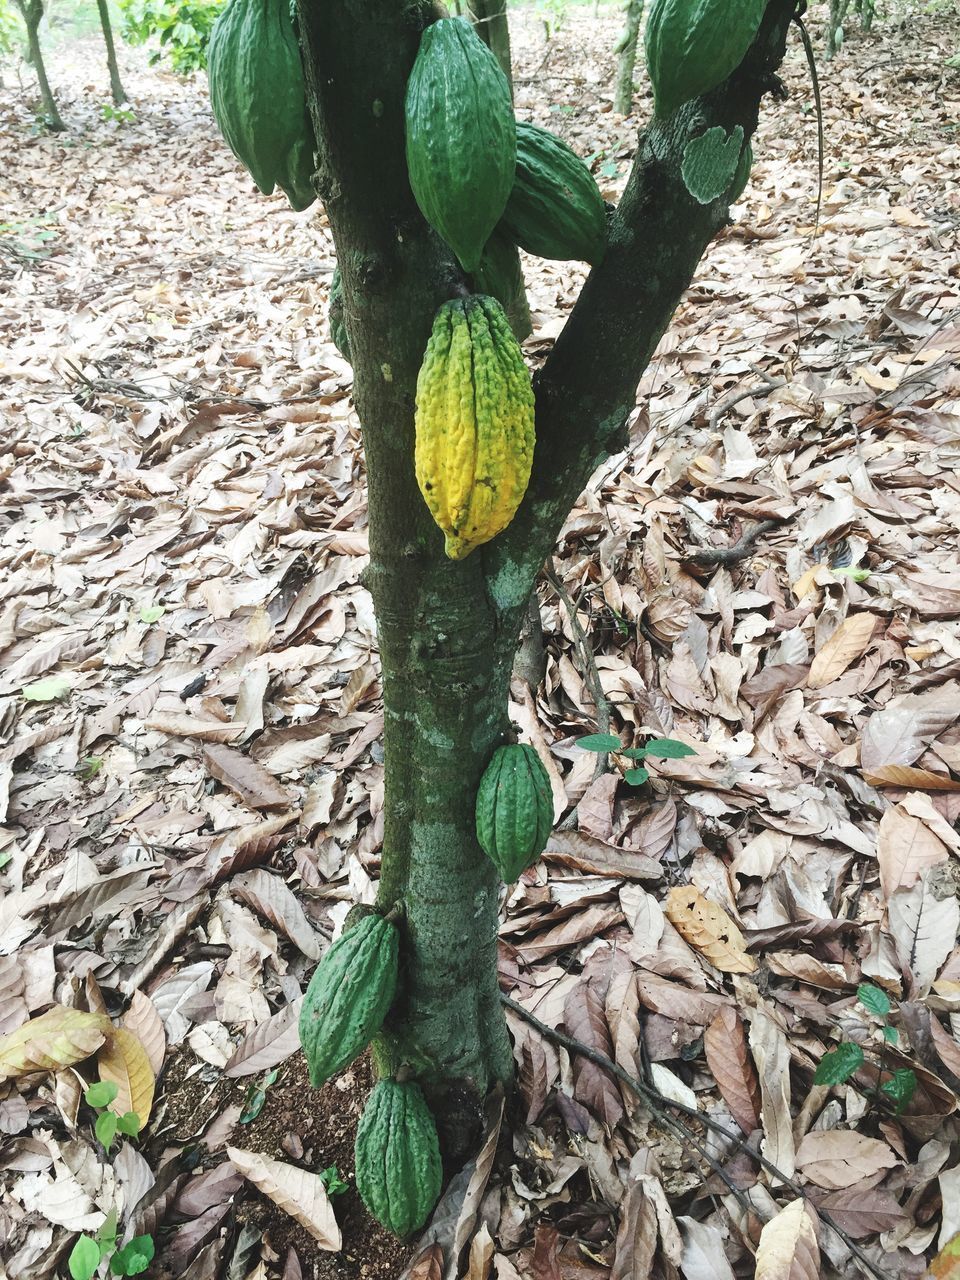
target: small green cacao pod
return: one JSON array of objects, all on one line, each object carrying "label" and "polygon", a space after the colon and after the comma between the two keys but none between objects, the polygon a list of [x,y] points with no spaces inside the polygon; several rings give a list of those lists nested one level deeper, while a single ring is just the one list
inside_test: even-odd
[{"label": "small green cacao pod", "polygon": [[279,185],[296,211],[306,209],[316,198],[312,183],[315,139],[306,101],[306,91],[298,43],[291,17],[289,0],[231,0],[213,25],[207,52],[207,65],[212,109],[221,133],[240,162],[248,169],[261,192],[269,195]]},{"label": "small green cacao pod", "polygon": [[654,93],[657,116],[670,116],[684,103],[711,91],[729,77],[741,63],[756,35],[765,11],[767,0],[654,0],[645,29],[645,44],[647,64]]},{"label": "small green cacao pod", "polygon": [[314,972],[306,992],[299,1019],[299,1032],[313,1087],[318,1087],[354,1060],[369,1043],[382,1025],[395,995],[398,969],[398,935],[394,925],[378,914],[363,918],[327,950]]},{"label": "small green cacao pod", "polygon": [[513,184],[516,161],[516,132],[509,86],[496,58],[464,19],[444,17],[425,29],[408,84],[405,103],[407,164],[411,188],[424,217],[452,249],[467,272],[476,270],[484,247],[503,212]]},{"label": "small green cacao pod", "polygon": [[357,1189],[372,1216],[394,1234],[404,1237],[423,1226],[438,1199],[442,1183],[442,1168],[436,1126],[420,1087],[416,1083],[381,1079],[371,1092],[360,1119],[355,1144],[355,1169]]},{"label": "small green cacao pod", "polygon": [[736,203],[742,196],[748,184],[752,169],[754,157],[751,143],[748,141],[741,154],[728,197],[730,203]]},{"label": "small green cacao pod", "polygon": [[502,746],[496,750],[482,777],[476,800],[476,829],[479,843],[497,867],[503,880],[510,884],[540,856],[546,846],[553,820],[553,805],[551,785],[546,771],[533,747],[525,744]]},{"label": "small green cacao pod", "polygon": [[477,293],[491,296],[500,303],[514,335],[520,343],[532,333],[532,324],[526,292],[526,288],[517,246],[506,233],[499,229],[492,234],[485,247],[479,265],[473,275],[474,286]]},{"label": "small green cacao pod", "polygon": [[332,341],[340,354],[348,363],[352,363],[349,340],[344,318],[344,303],[341,273],[339,267],[336,267],[331,282],[329,293],[328,316]]},{"label": "small green cacao pod", "polygon": [[606,245],[607,220],[604,202],[595,180],[583,161],[564,142],[549,131],[532,124],[517,122],[517,162],[515,182],[501,224],[513,240],[529,253],[548,259],[586,261],[594,265],[602,258]]}]

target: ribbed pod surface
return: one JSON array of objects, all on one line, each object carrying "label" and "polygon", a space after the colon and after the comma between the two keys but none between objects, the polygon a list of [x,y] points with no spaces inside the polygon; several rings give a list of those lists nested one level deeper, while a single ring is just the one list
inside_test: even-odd
[{"label": "ribbed pod surface", "polygon": [[766,0],[654,0],[645,31],[645,45],[648,68],[654,91],[657,115],[669,116],[685,102],[709,92],[730,76],[744,58],[758,30],[766,8]]},{"label": "ribbed pod surface", "polygon": [[532,465],[534,442],[534,397],[523,355],[500,305],[490,296],[474,295],[445,303],[438,311],[417,382],[415,465],[417,483],[436,523],[445,534],[447,556],[461,559],[508,527],[526,491]]},{"label": "ribbed pod surface", "polygon": [[517,122],[517,164],[515,181],[501,225],[519,245],[530,253],[547,259],[580,260],[595,264],[603,257],[606,241],[606,209],[599,189],[587,166],[563,141],[547,130],[528,123]]},{"label": "ribbed pod surface", "polygon": [[549,777],[534,748],[526,744],[502,746],[496,750],[481,780],[476,803],[476,827],[479,844],[496,865],[504,882],[511,883],[540,856],[547,843],[553,819],[553,801]]},{"label": "ribbed pod surface", "polygon": [[306,92],[300,53],[290,14],[289,0],[232,0],[214,24],[208,47],[208,76],[213,112],[224,138],[264,194],[271,194],[279,185],[296,211],[307,208],[316,198],[312,183],[315,138],[306,103]]},{"label": "ribbed pod surface", "polygon": [[398,936],[395,927],[383,917],[373,914],[363,918],[331,946],[321,959],[308,986],[299,1020],[299,1032],[313,1086],[318,1087],[346,1066],[360,1054],[381,1027],[395,995],[398,965]]},{"label": "ribbed pod surface", "polygon": [[424,33],[406,90],[406,153],[411,188],[424,217],[454,251],[466,271],[475,270],[485,244],[505,208],[513,182],[516,157],[516,133],[509,87],[496,59],[466,20],[445,17],[429,26]]},{"label": "ribbed pod surface", "polygon": [[399,1237],[406,1236],[423,1225],[437,1201],[442,1183],[442,1170],[436,1126],[421,1090],[416,1083],[381,1079],[370,1094],[359,1123],[355,1146],[355,1167],[357,1188],[367,1208],[378,1221]]}]

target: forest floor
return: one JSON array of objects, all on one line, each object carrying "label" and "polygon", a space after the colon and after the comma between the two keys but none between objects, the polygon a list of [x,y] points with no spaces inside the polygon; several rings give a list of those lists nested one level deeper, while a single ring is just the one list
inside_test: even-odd
[{"label": "forest floor", "polygon": [[[382,728],[373,612],[359,579],[367,556],[365,485],[349,368],[330,343],[325,304],[334,262],[325,216],[259,196],[215,133],[204,86],[148,67],[143,51],[121,50],[131,116],[104,119],[108,82],[96,40],[62,45],[51,68],[69,133],[38,131],[30,94],[6,67],[0,105],[0,1033],[19,1033],[0,1045],[0,1252],[12,1280],[63,1275],[74,1238],[117,1210],[122,1235],[155,1239],[151,1276],[371,1280],[407,1276],[555,1280],[914,1277],[960,1228],[960,151],[956,5],[939,3],[849,42],[822,76],[826,149],[818,223],[816,109],[799,40],[785,69],[789,100],[765,109],[752,180],[729,228],[712,247],[642,383],[628,449],[601,466],[570,518],[540,596],[547,666],[535,697],[518,678],[511,714],[552,771],[559,822],[546,854],[503,904],[502,989],[536,1015],[647,1077],[671,1105],[643,1106],[605,1070],[564,1050],[512,1014],[523,1106],[468,1174],[454,1179],[423,1241],[407,1249],[373,1227],[352,1187],[352,1131],[370,1076],[364,1061],[313,1097],[308,1091],[294,1023],[304,981],[352,902],[373,898],[382,830]],[[556,129],[590,162],[608,198],[617,198],[649,103],[644,86],[629,120],[611,113],[615,15],[574,7],[549,43],[531,10],[514,23],[519,113]],[[606,723],[628,743],[666,736],[694,747],[692,757],[649,760],[651,781],[637,788],[576,743]],[[528,260],[535,363],[556,335],[583,279],[579,267]],[[139,1140],[99,1144],[81,1091],[99,1074],[146,1126]],[[678,1105],[762,1144],[765,1168]],[[334,1165],[349,1189],[330,1198],[317,1173]],[[818,1063],[842,1046],[829,1083],[813,1083]],[[572,610],[590,639],[586,654],[574,641]]]}]

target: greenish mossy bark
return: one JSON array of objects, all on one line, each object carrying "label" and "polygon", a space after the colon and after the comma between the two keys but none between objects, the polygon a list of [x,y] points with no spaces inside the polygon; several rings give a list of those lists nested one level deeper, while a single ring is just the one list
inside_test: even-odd
[{"label": "greenish mossy bark", "polygon": [[112,99],[115,105],[121,105],[129,100],[120,79],[110,17],[107,0],[97,0],[97,6],[107,52],[107,62],[110,80]]},{"label": "greenish mossy bark", "polygon": [[644,10],[644,0],[628,0],[624,7],[625,27],[614,50],[618,56],[618,62],[614,102],[614,111],[622,115],[629,115],[632,110],[634,90],[634,77],[640,28]]},{"label": "greenish mossy bark", "polygon": [[468,7],[475,24],[477,32],[495,55],[512,89],[512,61],[507,9],[507,0],[468,0]]},{"label": "greenish mossy bark", "polygon": [[841,47],[843,36],[843,25],[849,8],[850,0],[830,0],[830,10],[827,22],[825,46],[825,56],[828,60],[833,58]]},{"label": "greenish mossy bark", "polygon": [[54,132],[64,131],[66,127],[61,117],[47,76],[39,38],[39,26],[43,16],[43,7],[42,0],[17,0],[25,25],[27,36],[29,60],[36,73],[40,90],[43,112],[47,127]]},{"label": "greenish mossy bark", "polygon": [[437,307],[468,286],[453,257],[420,216],[408,185],[404,153],[403,94],[422,30],[436,15],[427,0],[346,0],[333,7],[300,1],[299,25],[310,102],[318,139],[317,180],[336,246],[368,475],[370,564],[366,577],[377,613],[385,708],[385,823],[379,905],[403,907],[400,993],[376,1056],[381,1069],[409,1064],[429,1095],[448,1153],[461,1154],[474,1139],[486,1090],[512,1077],[512,1061],[496,982],[498,879],[474,836],[474,801],[481,773],[507,732],[507,698],[516,645],[536,577],[578,495],[603,456],[621,447],[638,380],[711,239],[728,219],[725,202],[701,206],[686,191],[679,171],[687,138],[716,124],[753,133],[762,96],[773,89],[795,0],[771,0],[755,45],[736,75],[716,92],[644,132],[626,192],[611,222],[608,252],[586,286],[537,381],[537,445],[530,488],[508,531],[461,562],[450,562],[415,482],[413,459],[416,378]]}]

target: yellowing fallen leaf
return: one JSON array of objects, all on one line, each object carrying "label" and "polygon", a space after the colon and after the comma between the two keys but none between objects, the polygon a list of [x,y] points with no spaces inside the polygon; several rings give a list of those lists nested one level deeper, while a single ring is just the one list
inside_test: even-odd
[{"label": "yellowing fallen leaf", "polygon": [[0,1081],[37,1071],[58,1071],[90,1057],[102,1044],[113,1028],[109,1018],[102,1014],[91,1013],[56,1005],[45,1013],[28,1021],[0,1041]]},{"label": "yellowing fallen leaf", "polygon": [[709,900],[694,886],[677,886],[668,893],[664,913],[686,942],[699,951],[720,971],[730,973],[750,973],[756,970],[756,961],[746,951],[745,941],[739,929],[722,908]]},{"label": "yellowing fallen leaf", "polygon": [[114,1028],[101,1048],[97,1060],[101,1080],[114,1082],[118,1088],[118,1095],[110,1107],[119,1115],[133,1111],[139,1118],[141,1129],[147,1124],[152,1107],[155,1088],[155,1078],[145,1048],[132,1032],[123,1028]]}]

